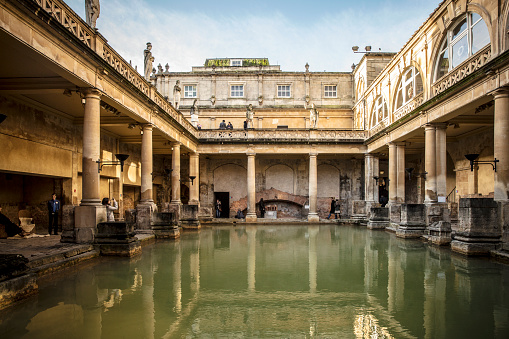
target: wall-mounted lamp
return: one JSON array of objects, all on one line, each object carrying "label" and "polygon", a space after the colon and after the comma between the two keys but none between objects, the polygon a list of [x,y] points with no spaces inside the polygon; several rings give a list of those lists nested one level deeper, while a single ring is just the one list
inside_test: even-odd
[{"label": "wall-mounted lamp", "polygon": [[473,171],[474,165],[483,164],[491,164],[495,172],[497,172],[496,165],[499,160],[495,158],[493,161],[483,161],[475,160],[478,158],[479,154],[466,154],[465,156],[470,162],[471,171]]},{"label": "wall-mounted lamp", "polygon": [[133,128],[138,127],[140,130],[140,134],[143,135],[143,129],[140,125],[140,123],[136,122],[137,123],[132,123],[128,125],[129,130],[130,129],[135,129]]},{"label": "wall-mounted lamp", "polygon": [[[429,172],[422,172],[420,173],[415,173],[414,177],[421,177],[425,180],[427,179],[426,177],[428,173]],[[408,174],[409,181],[411,178],[412,173],[414,170],[414,168],[405,168],[405,170]]]},{"label": "wall-mounted lamp", "polygon": [[187,179],[181,179],[180,182],[191,182],[191,185],[194,185],[194,183],[193,183],[195,178],[197,177],[195,176],[189,176],[189,178]]},{"label": "wall-mounted lamp", "polygon": [[7,116],[3,114],[0,114],[0,125],[7,117]]},{"label": "wall-mounted lamp", "polygon": [[115,155],[118,160],[119,161],[103,161],[100,159],[95,162],[98,163],[98,172],[100,173],[102,169],[103,166],[118,165],[120,164],[121,168],[121,172],[123,172],[123,168],[125,160],[128,160],[126,159],[130,156],[127,154],[115,154]]},{"label": "wall-mounted lamp", "polygon": [[373,176],[373,178],[376,182],[377,186],[378,185],[379,177],[377,176]]}]

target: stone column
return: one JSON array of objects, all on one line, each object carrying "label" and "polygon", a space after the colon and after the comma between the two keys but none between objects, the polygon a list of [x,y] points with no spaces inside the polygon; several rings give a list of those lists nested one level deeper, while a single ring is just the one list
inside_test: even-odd
[{"label": "stone column", "polygon": [[397,194],[396,201],[401,204],[405,203],[405,147],[405,143],[398,143],[396,147],[397,151],[397,190],[396,188]]},{"label": "stone column", "polygon": [[194,176],[195,177],[194,182],[190,187],[190,195],[189,204],[195,205],[199,205],[199,189],[200,185],[199,176],[199,154],[195,152],[196,153],[190,153],[190,157],[189,164],[190,168],[189,169],[190,176]]},{"label": "stone column", "polygon": [[309,207],[308,222],[319,222],[319,217],[317,213],[317,153],[310,153],[309,156]]},{"label": "stone column", "polygon": [[446,143],[446,134],[447,124],[438,124],[434,127],[436,127],[436,178],[437,198],[438,202],[445,202],[448,193],[446,184],[447,174],[447,163],[446,156],[447,152]]},{"label": "stone column", "polygon": [[171,193],[172,191],[171,200],[171,204],[181,204],[180,195],[180,142],[174,142],[171,144],[173,149],[172,156],[172,172]]},{"label": "stone column", "polygon": [[248,152],[247,155],[247,209],[246,222],[257,222],[256,209],[256,196],[255,173],[255,152]]},{"label": "stone column", "polygon": [[365,154],[365,201],[368,202],[378,203],[379,199],[378,194],[378,184],[374,177],[379,177],[379,158],[371,154]]},{"label": "stone column", "polygon": [[427,172],[425,184],[425,203],[430,203],[437,202],[436,168],[436,130],[435,125],[427,124],[425,127],[425,171]]},{"label": "stone column", "polygon": [[152,181],[153,163],[152,137],[153,124],[144,124],[143,129],[141,151],[141,199],[140,204],[153,204],[153,185]]},{"label": "stone column", "polygon": [[66,234],[66,241],[73,241],[77,243],[93,243],[97,232],[97,224],[106,221],[106,209],[101,205],[100,192],[100,176],[97,161],[100,157],[100,92],[95,89],[88,89],[83,91],[85,99],[83,134],[82,178],[82,196],[81,205],[75,208],[74,221],[74,235]]},{"label": "stone column", "polygon": [[393,204],[397,202],[397,146],[393,143],[389,143],[389,199],[389,203]]},{"label": "stone column", "polygon": [[505,202],[509,202],[509,129],[509,89],[505,89],[496,92],[494,96],[494,158],[500,161],[497,164],[497,172],[495,172],[494,185],[494,200]]},{"label": "stone column", "polygon": [[100,91],[93,89],[89,89],[84,92],[85,98],[85,103],[83,127],[83,145],[82,168],[82,197],[81,206],[92,205],[101,205],[100,192],[100,175],[98,171],[98,164],[95,162],[100,159]]}]

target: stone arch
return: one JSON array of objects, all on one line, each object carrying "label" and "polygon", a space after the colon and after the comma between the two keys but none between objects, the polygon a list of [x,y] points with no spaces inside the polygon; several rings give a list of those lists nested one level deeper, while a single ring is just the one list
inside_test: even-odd
[{"label": "stone arch", "polygon": [[359,75],[358,81],[356,87],[356,95],[358,101],[362,96],[363,95],[366,88],[363,78],[360,76]]},{"label": "stone arch", "polygon": [[213,172],[213,176],[214,192],[230,192],[230,197],[231,201],[236,201],[242,198],[247,196],[247,170],[243,167],[237,164],[225,164],[217,167]]},{"label": "stone arch", "polygon": [[[386,117],[390,117],[388,103],[384,95],[380,94],[381,95],[376,96],[372,102],[371,103],[369,110],[367,125],[367,129],[371,129],[377,125],[378,124],[373,125],[372,123],[372,119],[374,118],[376,104],[379,98],[382,98],[384,106],[385,106],[385,113]],[[377,122],[380,123],[383,119],[383,118]]]},{"label": "stone arch", "polygon": [[294,173],[293,169],[289,166],[284,164],[277,164],[269,167],[265,170],[265,188],[268,189],[273,188],[287,193],[294,194]]},{"label": "stone arch", "polygon": [[318,182],[317,189],[317,198],[335,197],[340,198],[340,171],[337,167],[327,164],[322,164],[318,166],[317,171]]},{"label": "stone arch", "polygon": [[[435,74],[437,70],[437,60],[440,56],[441,49],[445,38],[446,40],[450,30],[457,24],[459,19],[465,17],[463,16],[469,13],[475,13],[481,16],[482,19],[487,27],[489,35],[491,47],[491,54],[493,55],[496,49],[494,37],[496,33],[494,31],[494,26],[493,28],[491,17],[484,7],[478,4],[472,3],[468,5],[467,10],[458,15],[452,20],[449,23],[441,33],[437,39],[437,43],[433,47],[432,52],[429,59],[430,65],[431,70],[429,74],[429,80],[427,76],[430,88],[435,82]],[[507,37],[504,36],[504,40],[509,40],[509,36]]]},{"label": "stone arch", "polygon": [[[422,83],[423,89],[422,93],[425,101],[428,96],[428,83],[426,78],[423,74],[422,69],[419,63],[412,59],[407,67],[404,68],[398,76],[398,79],[395,86],[391,89],[390,104],[388,102],[389,115],[391,122],[394,122],[394,113],[398,108],[396,103],[399,86],[402,80],[403,75],[413,66],[419,73],[420,78]],[[414,97],[417,95],[419,94],[415,94]]]}]

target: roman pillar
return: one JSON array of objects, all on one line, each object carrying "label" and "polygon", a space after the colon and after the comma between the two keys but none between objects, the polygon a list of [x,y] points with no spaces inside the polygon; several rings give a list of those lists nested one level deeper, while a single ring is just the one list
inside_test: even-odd
[{"label": "roman pillar", "polygon": [[435,126],[436,130],[436,180],[437,198],[438,202],[445,202],[448,193],[446,184],[447,174],[447,160],[446,134],[447,124],[438,124]]},{"label": "roman pillar", "polygon": [[190,191],[189,204],[195,205],[199,205],[199,189],[200,185],[199,178],[199,154],[195,152],[190,154],[189,167],[189,171],[190,177],[192,176],[196,177],[190,187]]},{"label": "roman pillar", "polygon": [[426,176],[425,187],[425,203],[432,203],[437,202],[436,168],[436,130],[435,125],[431,124],[427,124],[425,127],[425,171],[427,172]]},{"label": "roman pillar", "polygon": [[319,222],[319,217],[317,213],[317,153],[310,153],[309,156],[309,207],[308,222]]},{"label": "roman pillar", "polygon": [[181,204],[180,195],[180,142],[174,142],[171,144],[173,149],[172,156],[172,170],[171,193],[172,191],[171,200],[171,204]]},{"label": "roman pillar", "polygon": [[142,130],[141,161],[141,199],[140,204],[153,204],[153,183],[152,181],[153,163],[152,138],[153,124],[145,124],[142,126]]},{"label": "roman pillar", "polygon": [[509,89],[504,89],[495,92],[494,97],[494,158],[500,161],[497,164],[497,170],[494,177],[494,200],[506,202],[509,202],[509,129]]},{"label": "roman pillar", "polygon": [[405,203],[405,144],[403,143],[396,144],[397,162],[397,169],[396,190],[397,194],[396,201],[401,204]]},{"label": "roman pillar", "polygon": [[379,177],[379,158],[371,154],[365,154],[365,202],[371,202],[378,203],[379,199],[378,194],[378,182],[373,177]]},{"label": "roman pillar", "polygon": [[100,91],[93,89],[88,89],[83,92],[85,100],[83,127],[82,179],[82,197],[81,206],[94,205],[101,205],[100,192],[100,175],[98,169],[98,164],[95,162],[100,159]]},{"label": "roman pillar", "polygon": [[248,152],[247,155],[247,209],[246,222],[257,222],[256,209],[256,196],[255,173],[255,152]]},{"label": "roman pillar", "polygon": [[397,147],[395,143],[389,143],[389,203],[393,204],[397,202]]}]

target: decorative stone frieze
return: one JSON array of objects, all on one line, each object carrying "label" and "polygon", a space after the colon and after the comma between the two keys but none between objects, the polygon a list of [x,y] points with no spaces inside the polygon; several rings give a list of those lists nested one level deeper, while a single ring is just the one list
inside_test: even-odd
[{"label": "decorative stone frieze", "polygon": [[416,96],[410,101],[406,104],[395,111],[393,115],[394,117],[394,121],[396,121],[400,119],[406,115],[414,110],[423,103],[424,99],[424,97],[423,93],[420,93],[420,94]]},{"label": "decorative stone frieze", "polygon": [[200,140],[213,141],[218,140],[222,141],[229,140],[236,141],[249,139],[250,141],[255,140],[288,141],[308,141],[310,140],[315,142],[326,141],[364,141],[367,135],[365,131],[346,131],[324,130],[301,130],[297,129],[293,130],[251,130],[247,131],[243,130],[202,130],[198,132],[198,137]]}]

